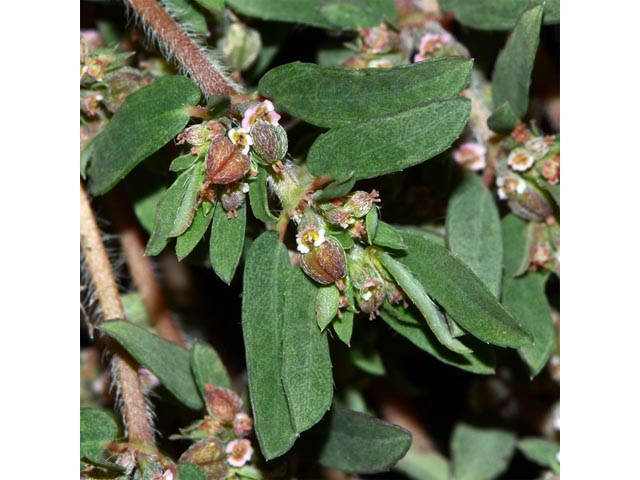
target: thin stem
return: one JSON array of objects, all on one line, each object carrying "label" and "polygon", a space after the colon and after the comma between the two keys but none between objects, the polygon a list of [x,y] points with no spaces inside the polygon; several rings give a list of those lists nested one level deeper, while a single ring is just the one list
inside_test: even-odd
[{"label": "thin stem", "polygon": [[233,85],[202,51],[200,47],[188,36],[156,0],[127,0],[143,22],[151,29],[168,50],[188,72],[199,85],[206,95],[230,95],[237,92]]},{"label": "thin stem", "polygon": [[119,185],[105,197],[106,206],[109,217],[117,232],[130,274],[136,287],[151,318],[156,331],[161,337],[186,347],[186,342],[174,321],[171,312],[166,304],[162,290],[155,276],[151,260],[145,254],[145,240],[143,234],[132,211],[132,207],[125,191]]},{"label": "thin stem", "polygon": [[[105,320],[124,319],[125,316],[110,262],[87,194],[81,182],[80,203],[80,237],[81,249],[97,295],[102,315]],[[108,342],[108,346],[113,353],[112,360],[113,371],[122,400],[123,416],[130,442],[142,446],[155,446],[153,431],[147,416],[147,407],[143,392],[141,381],[134,361],[114,342]]]}]

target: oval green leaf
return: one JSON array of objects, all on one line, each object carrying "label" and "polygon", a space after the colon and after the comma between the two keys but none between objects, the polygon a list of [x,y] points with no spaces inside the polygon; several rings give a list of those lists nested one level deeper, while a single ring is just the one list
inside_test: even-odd
[{"label": "oval green leaf", "polygon": [[215,272],[225,283],[230,284],[240,260],[244,245],[246,222],[246,204],[243,204],[237,211],[237,216],[228,219],[227,213],[219,204],[216,209],[213,216],[210,240],[210,247],[209,252],[210,262]]},{"label": "oval green leaf", "polygon": [[[539,0],[438,0],[443,11],[452,11],[457,19],[462,23],[470,27],[482,30],[509,30],[513,28],[521,14],[527,9],[543,2]],[[556,24],[560,22],[560,0],[545,0],[543,24]]]},{"label": "oval green leaf", "polygon": [[276,67],[267,73],[259,82],[259,90],[264,96],[275,100],[276,106],[299,118],[320,127],[335,127],[362,121],[385,114],[392,114],[431,100],[450,98],[459,94],[468,85],[473,61],[460,57],[450,57],[385,69],[349,69],[297,62]]},{"label": "oval green leaf", "polygon": [[186,231],[177,238],[175,247],[176,255],[179,261],[188,256],[198,244],[205,234],[212,220],[216,206],[203,202],[196,208],[192,223]]},{"label": "oval green leaf", "polygon": [[87,171],[90,179],[90,190],[95,195],[102,195],[111,189],[131,171],[135,166],[165,145],[185,127],[189,119],[187,108],[198,103],[200,96],[200,89],[189,79],[182,76],[166,76],[155,81],[149,85],[138,90],[129,96],[108,124],[92,141],[90,164]]},{"label": "oval green leaf", "polygon": [[470,103],[467,99],[458,98],[434,102],[391,115],[371,119],[364,122],[335,128],[322,135],[313,143],[307,158],[308,169],[316,176],[328,175],[334,178],[342,178],[354,171],[356,180],[371,178],[401,170],[420,163],[440,153],[449,147],[459,135],[467,122],[470,110]]},{"label": "oval green leaf", "polygon": [[462,422],[457,425],[454,430],[451,443],[452,458],[454,478],[458,480],[489,480],[497,477],[506,470],[516,445],[516,437],[514,433],[497,427],[485,427]]},{"label": "oval green leaf", "polygon": [[225,367],[217,353],[212,347],[200,342],[196,342],[193,346],[191,352],[191,366],[196,384],[204,401],[206,401],[206,393],[205,386],[208,382],[214,386],[230,389],[232,388],[230,379]]},{"label": "oval green leaf", "polygon": [[80,408],[80,458],[86,457],[91,460],[98,461],[103,460],[106,452],[105,448],[108,443],[114,440],[117,434],[118,427],[114,419],[113,415],[105,410],[94,408]]},{"label": "oval green leaf", "polygon": [[191,371],[191,355],[186,349],[172,342],[161,338],[145,329],[124,321],[105,321],[98,328],[103,332],[118,342],[135,360],[154,374],[166,389],[185,405],[193,409],[200,409],[204,406]]}]

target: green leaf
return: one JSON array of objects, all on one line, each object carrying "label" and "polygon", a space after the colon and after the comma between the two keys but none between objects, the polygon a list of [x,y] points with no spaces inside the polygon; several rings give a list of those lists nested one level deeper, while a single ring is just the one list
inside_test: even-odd
[{"label": "green leaf", "polygon": [[[195,198],[195,194],[198,188],[196,184],[201,173],[201,169],[197,170],[199,166],[195,165],[180,174],[158,203],[156,210],[154,226],[144,254],[152,256],[157,255],[165,248],[169,241],[172,231],[180,229],[187,221],[183,218],[178,218],[178,211],[189,218],[188,207],[191,198]],[[191,220],[194,218],[191,213]]]},{"label": "green leaf", "polygon": [[258,176],[253,181],[249,183],[249,197],[253,214],[259,220],[266,223],[270,223],[277,222],[278,218],[272,214],[269,208],[267,182],[267,174],[264,168],[260,167],[258,169]]},{"label": "green leaf", "polygon": [[352,172],[348,172],[350,173],[345,177],[334,181],[328,184],[315,198],[318,202],[327,201],[347,195],[352,189],[355,184],[356,180]]},{"label": "green leaf", "polygon": [[91,460],[99,461],[103,459],[105,455],[105,448],[107,444],[115,439],[118,431],[118,427],[113,417],[113,415],[104,410],[95,408],[80,408],[80,458],[85,457]]},{"label": "green leaf", "polygon": [[163,339],[142,328],[125,321],[105,321],[98,328],[103,332],[118,342],[135,360],[154,374],[169,392],[185,405],[193,409],[201,409],[204,405],[201,399],[191,371],[191,355],[186,349],[172,342]]},{"label": "green leaf", "polygon": [[559,476],[559,464],[557,460],[557,455],[560,449],[560,445],[556,442],[541,438],[532,438],[523,438],[518,443],[518,449],[530,460],[543,466],[551,468]]},{"label": "green leaf", "polygon": [[196,208],[192,223],[186,231],[177,238],[175,252],[179,261],[188,256],[198,244],[205,234],[212,220],[216,206],[209,203],[203,202]]},{"label": "green leaf", "polygon": [[319,330],[316,322],[315,303],[318,288],[301,269],[297,269],[288,276],[285,294],[283,340],[282,380],[294,428],[297,434],[307,430],[318,422],[330,408],[333,396],[333,381],[331,361],[326,333]]},{"label": "green leaf", "polygon": [[412,445],[406,455],[396,464],[395,469],[405,474],[409,477],[416,480],[449,480],[451,477],[451,469],[449,463],[445,457],[433,449],[427,453],[421,452],[418,446]]},{"label": "green leaf", "polygon": [[352,248],[355,242],[347,230],[332,230],[327,233],[337,240],[343,248],[345,250]]},{"label": "green leaf", "polygon": [[191,463],[181,463],[178,467],[178,480],[207,480],[206,476],[202,469],[198,465]]},{"label": "green leaf", "polygon": [[246,221],[246,204],[243,204],[237,211],[237,217],[228,218],[225,210],[219,206],[215,210],[212,223],[209,254],[211,264],[215,272],[225,283],[230,284],[240,260],[244,245]]},{"label": "green leaf", "polygon": [[194,0],[204,8],[214,13],[222,13],[224,10],[224,0]]},{"label": "green leaf", "polygon": [[340,28],[350,30],[355,30],[359,27],[371,27],[379,25],[385,17],[393,23],[396,19],[396,12],[393,0],[253,0],[226,0],[226,4],[241,14],[266,20],[301,23],[322,28]]},{"label": "green leaf", "polygon": [[190,167],[195,163],[198,158],[198,156],[191,153],[186,154],[175,158],[171,163],[169,169],[174,172],[179,172],[184,170]]},{"label": "green leaf", "polygon": [[411,444],[411,435],[407,430],[367,415],[342,408],[334,407],[328,417],[328,436],[322,448],[319,458],[319,463],[324,466],[341,470],[348,473],[372,473],[386,471],[405,455]]},{"label": "green leaf", "polygon": [[[509,30],[513,28],[521,14],[528,8],[540,4],[541,0],[438,0],[443,11],[452,11],[460,22],[470,27],[482,30]],[[560,22],[560,0],[546,0],[544,7],[544,24],[556,24]]]},{"label": "green leaf", "polygon": [[479,342],[473,343],[471,339],[465,339],[465,343],[472,345],[474,352],[466,355],[456,354],[439,343],[432,332],[425,326],[422,320],[399,308],[390,307],[387,302],[381,312],[382,319],[394,330],[407,339],[420,349],[428,353],[444,363],[477,374],[495,374],[495,354],[492,348]]},{"label": "green leaf", "polygon": [[268,461],[290,450],[296,438],[281,378],[282,362],[283,315],[286,280],[291,271],[287,249],[279,240],[276,232],[270,231],[264,233],[254,241],[248,252],[245,264],[242,304],[242,325],[246,356],[249,388],[256,433],[263,454]]},{"label": "green leaf", "polygon": [[160,0],[164,7],[180,25],[185,30],[196,36],[205,37],[209,36],[206,19],[203,14],[194,7],[189,0]]},{"label": "green leaf", "polygon": [[519,353],[527,365],[532,376],[537,375],[545,365],[555,349],[556,337],[545,292],[546,276],[544,272],[528,272],[523,276],[515,277],[520,267],[522,256],[527,240],[527,223],[515,215],[511,214],[504,218],[502,222],[504,249],[504,259],[505,273],[503,287],[503,306],[533,335],[534,343],[519,348]]},{"label": "green leaf", "polygon": [[333,284],[331,285],[326,285],[318,287],[315,305],[316,313],[316,321],[321,330],[324,330],[331,322],[337,314],[339,307],[340,293],[336,286]]},{"label": "green leaf", "polygon": [[379,376],[385,375],[386,371],[380,355],[377,351],[365,350],[355,345],[349,352],[352,361],[354,365],[363,371],[372,375]]},{"label": "green leaf", "polygon": [[500,220],[498,211],[492,195],[484,185],[479,176],[472,174],[465,177],[455,190],[449,202],[446,218],[447,243],[450,251],[477,275],[494,295],[499,299],[502,277],[502,254],[503,250]]},{"label": "green leaf", "polygon": [[[452,337],[444,315],[428,296],[422,284],[422,275],[415,277],[412,273],[409,268],[395,260],[384,252],[379,252],[377,257],[385,268],[392,276],[401,288],[422,314],[430,328],[440,343],[449,349],[457,353],[464,354],[470,353],[473,351],[458,340]],[[424,274],[424,270],[418,272]]]},{"label": "green leaf", "polygon": [[345,345],[350,346],[350,343],[353,329],[354,313],[351,311],[347,310],[342,312],[342,316],[335,319],[332,325],[335,332],[338,337]]},{"label": "green leaf", "polygon": [[400,234],[395,228],[388,224],[379,220],[377,226],[377,231],[372,244],[395,250],[406,250],[407,247]]},{"label": "green leaf", "polygon": [[493,479],[500,475],[507,467],[515,448],[516,442],[516,436],[512,432],[499,428],[486,428],[462,422],[455,427],[452,438],[451,447],[454,478],[458,480],[488,480]]},{"label": "green leaf", "polygon": [[440,153],[449,147],[462,131],[469,117],[470,103],[467,99],[457,98],[448,100],[434,102],[391,115],[371,119],[363,122],[335,128],[320,136],[313,144],[308,154],[307,165],[312,174],[319,176],[329,175],[334,178],[341,178],[355,171],[356,180],[371,178],[398,171],[420,163]]},{"label": "green leaf", "polygon": [[168,235],[171,237],[177,237],[181,235],[188,229],[192,222],[195,214],[198,190],[202,184],[204,173],[204,163],[201,162],[193,166],[192,169],[187,170],[189,173],[176,210],[173,225]]},{"label": "green leaf", "polygon": [[[492,80],[492,93],[494,105],[502,110],[506,108],[502,105],[507,103],[514,116],[521,119],[526,115],[529,101],[529,90],[534,62],[539,41],[540,28],[543,10],[543,6],[536,6],[524,12],[519,19],[504,48],[497,57]],[[502,120],[505,113],[501,113]],[[490,117],[490,126],[492,121]]]},{"label": "green leaf", "polygon": [[205,385],[209,383],[217,387],[232,389],[231,382],[225,367],[217,353],[213,348],[206,344],[197,341],[193,346],[191,352],[191,366],[196,385],[202,397],[203,401],[206,401],[206,394]]},{"label": "green leaf", "polygon": [[450,57],[385,69],[349,69],[297,62],[276,67],[267,73],[259,82],[259,91],[265,96],[275,100],[277,107],[312,124],[323,127],[337,127],[383,115],[400,112],[431,100],[455,97],[468,85],[473,61],[459,57]]},{"label": "green leaf", "polygon": [[373,240],[376,236],[378,224],[378,212],[376,207],[372,207],[367,214],[365,218],[365,224],[367,239],[368,244],[373,244]]},{"label": "green leaf", "polygon": [[520,119],[513,111],[509,103],[506,101],[496,108],[488,119],[487,123],[490,129],[496,132],[508,133],[520,123]]},{"label": "green leaf", "polygon": [[200,97],[200,90],[190,79],[180,76],[165,76],[138,90],[129,96],[107,125],[92,141],[92,153],[88,173],[91,181],[90,188],[93,195],[102,195],[112,188],[143,160],[161,148],[185,127],[189,119],[188,108],[196,104]]},{"label": "green leaf", "polygon": [[500,346],[511,347],[518,347],[531,343],[531,336],[524,330],[471,270],[442,246],[416,233],[405,231],[401,234],[408,247],[406,256],[398,259],[408,266],[426,290],[427,294],[445,309],[463,329],[485,342]]},{"label": "green leaf", "polygon": [[133,205],[134,212],[136,217],[144,229],[150,233],[153,229],[157,206],[160,201],[168,190],[164,183],[164,179],[155,175],[149,175],[147,171],[140,171],[136,168],[125,180],[125,187]]}]

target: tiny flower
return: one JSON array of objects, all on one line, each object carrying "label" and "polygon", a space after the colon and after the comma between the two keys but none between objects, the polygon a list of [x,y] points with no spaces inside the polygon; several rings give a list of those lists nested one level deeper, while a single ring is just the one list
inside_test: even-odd
[{"label": "tiny flower", "polygon": [[299,231],[296,237],[297,246],[297,250],[301,253],[305,254],[310,252],[313,247],[317,247],[323,244],[326,240],[325,236],[325,232],[324,228],[316,228],[312,226],[300,232]]},{"label": "tiny flower", "polygon": [[486,167],[486,150],[483,145],[475,143],[465,143],[456,149],[453,153],[453,159],[462,166],[474,171],[479,171]]},{"label": "tiny flower", "polygon": [[154,475],[152,479],[153,480],[173,480],[174,478],[174,474],[172,470],[168,469],[163,472],[159,472],[155,474]]},{"label": "tiny flower", "polygon": [[550,159],[544,162],[542,170],[542,175],[551,185],[555,185],[559,182],[560,170],[560,155],[555,155]]},{"label": "tiny flower", "polygon": [[530,139],[525,143],[525,147],[536,159],[540,159],[544,157],[548,153],[549,147],[543,137],[535,137]]},{"label": "tiny flower", "polygon": [[247,109],[243,115],[242,126],[246,131],[250,131],[254,124],[259,120],[265,120],[273,125],[277,125],[281,117],[275,110],[274,106],[270,100],[265,100]]},{"label": "tiny flower", "polygon": [[238,436],[246,436],[252,431],[253,427],[253,421],[246,413],[242,412],[236,414],[233,421],[233,425],[234,433]]},{"label": "tiny flower", "polygon": [[515,140],[520,143],[524,143],[530,139],[531,135],[527,128],[525,124],[521,124],[512,131],[510,135]]},{"label": "tiny flower", "polygon": [[253,145],[253,140],[246,129],[242,128],[233,128],[229,130],[228,135],[229,139],[233,142],[233,144],[239,147],[242,154],[246,155],[249,151],[250,146]]},{"label": "tiny flower", "polygon": [[526,183],[520,177],[510,176],[505,177],[501,176],[497,178],[496,183],[498,187],[498,195],[500,199],[504,200],[510,197],[513,197],[519,194],[522,194],[526,189]]},{"label": "tiny flower", "polygon": [[427,33],[420,39],[419,51],[414,57],[414,62],[422,61],[428,58],[434,52],[452,41],[452,36],[448,33],[439,34]]},{"label": "tiny flower", "polygon": [[515,171],[522,172],[528,170],[532,166],[535,161],[534,156],[524,149],[519,148],[512,151],[509,156],[507,160],[507,164]]},{"label": "tiny flower", "polygon": [[234,467],[243,467],[251,458],[253,453],[253,449],[249,440],[245,439],[241,439],[239,440],[234,440],[228,443],[224,451],[229,455],[227,462]]}]

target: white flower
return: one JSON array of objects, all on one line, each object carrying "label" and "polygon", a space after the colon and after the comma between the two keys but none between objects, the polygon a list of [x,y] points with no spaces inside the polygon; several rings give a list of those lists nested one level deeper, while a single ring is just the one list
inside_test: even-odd
[{"label": "white flower", "polygon": [[274,106],[271,101],[265,100],[249,108],[245,111],[242,122],[242,126],[245,130],[249,131],[256,121],[260,119],[267,121],[273,125],[277,125],[281,117],[275,110]]},{"label": "white flower", "polygon": [[242,467],[250,460],[254,450],[253,449],[249,440],[245,439],[233,440],[226,446],[225,451],[229,456],[227,460],[229,464],[235,467]]},{"label": "white flower", "polygon": [[453,152],[453,159],[459,164],[473,171],[481,170],[486,167],[486,150],[483,145],[475,143],[464,143]]},{"label": "white flower", "polygon": [[228,137],[235,145],[240,147],[242,153],[246,155],[249,151],[250,146],[253,145],[253,141],[247,130],[240,128],[234,128],[229,130]]},{"label": "white flower", "polygon": [[519,177],[511,176],[501,176],[497,178],[496,183],[498,187],[498,195],[501,200],[516,196],[516,194],[522,194],[526,189],[526,184],[523,179]]},{"label": "white flower", "polygon": [[529,140],[525,143],[525,147],[536,159],[540,159],[544,157],[548,152],[549,148],[544,138],[545,137],[534,137]]},{"label": "white flower", "polygon": [[510,167],[515,171],[522,172],[528,170],[532,166],[535,161],[534,156],[530,154],[527,150],[519,148],[512,151],[509,156],[507,162]]},{"label": "white flower", "polygon": [[325,232],[324,228],[314,229],[316,228],[312,227],[298,233],[296,237],[297,249],[299,252],[304,254],[309,253],[312,246],[317,247],[321,245],[326,241]]}]

